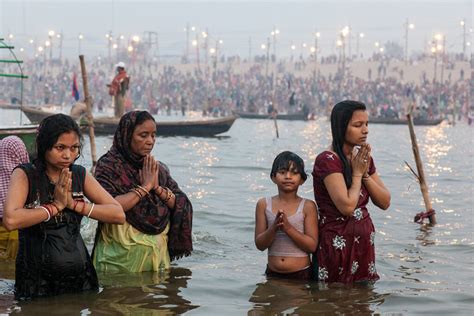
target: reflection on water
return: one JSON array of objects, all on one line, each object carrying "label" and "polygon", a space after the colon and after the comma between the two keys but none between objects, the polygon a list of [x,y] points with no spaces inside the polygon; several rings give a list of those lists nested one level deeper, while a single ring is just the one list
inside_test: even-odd
[{"label": "reflection on water", "polygon": [[38,315],[48,310],[48,314],[55,315],[89,314],[110,315],[124,314],[135,315],[168,315],[181,314],[198,307],[182,296],[182,289],[186,288],[188,280],[191,279],[191,271],[188,269],[175,267],[161,273],[107,274],[99,274],[102,288],[98,294],[91,292],[78,294],[44,298],[28,302],[19,302],[10,306],[8,312],[19,311],[25,314],[32,315]]},{"label": "reflection on water", "polygon": [[370,315],[377,310],[377,305],[381,305],[388,294],[377,294],[370,285],[351,285],[315,283],[308,284],[297,281],[290,280],[268,279],[267,281],[258,284],[255,290],[252,294],[249,300],[253,305],[247,315],[266,315],[283,314],[312,315],[316,312],[323,314],[333,314]]},{"label": "reflection on water", "polygon": [[103,291],[97,296],[94,306],[91,310],[92,313],[109,313],[114,310],[118,313],[130,314],[145,313],[152,315],[173,314],[181,314],[197,307],[196,305],[192,305],[190,301],[182,297],[182,289],[186,288],[188,280],[191,279],[191,271],[185,268],[173,267],[169,271],[157,272],[153,273],[151,272],[131,274],[100,274],[99,278],[104,287]]}]

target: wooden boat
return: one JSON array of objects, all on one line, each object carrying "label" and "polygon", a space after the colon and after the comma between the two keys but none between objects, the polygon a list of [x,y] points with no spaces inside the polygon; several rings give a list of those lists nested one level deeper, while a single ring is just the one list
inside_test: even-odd
[{"label": "wooden boat", "polygon": [[[23,141],[30,156],[34,158],[36,151],[36,143],[37,125],[25,125],[21,126],[0,126],[0,139],[10,136],[17,136]],[[15,54],[13,52],[14,47],[5,43],[3,38],[0,38],[0,48],[8,49],[12,58],[13,59],[1,59],[0,63],[19,64],[23,63],[23,61],[17,59]],[[13,78],[19,78],[21,81],[28,78],[28,76],[24,75],[22,68],[18,66],[19,74],[11,73],[0,73],[0,77]],[[20,97],[18,104],[10,104],[0,100],[0,109],[19,109],[23,103],[23,99]],[[23,95],[23,84],[20,85],[21,89],[21,96]]]},{"label": "wooden boat", "polygon": [[[271,115],[269,114],[265,114],[255,113],[240,111],[233,111],[233,114],[238,116],[242,118],[253,119],[272,119]],[[299,112],[300,113],[286,114],[277,114],[276,120],[303,120],[305,121],[308,120],[308,116],[306,114]]]},{"label": "wooden boat", "polygon": [[[231,127],[237,117],[233,115],[220,118],[214,118],[190,121],[157,121],[157,136],[191,136],[208,137],[217,135],[228,131]],[[119,118],[111,117],[98,117],[94,119],[94,125],[95,133],[100,134],[114,134],[119,122]],[[45,117],[55,114],[41,109],[25,106],[21,109],[31,122],[38,123]]]},{"label": "wooden boat", "polygon": [[12,126],[10,127],[6,126],[0,127],[0,139],[4,138],[8,136],[18,136],[24,143],[30,156],[34,155],[36,151],[36,143],[37,125],[25,125],[23,126]]},{"label": "wooden boat", "polygon": [[[396,119],[390,118],[374,117],[370,117],[369,120],[369,124],[377,124],[398,125],[407,125],[408,123],[406,119]],[[414,125],[421,126],[434,126],[439,124],[444,120],[442,119],[431,119],[415,118],[413,119]]]},{"label": "wooden boat", "polygon": [[21,105],[19,104],[2,103],[0,103],[0,109],[18,109],[16,110],[20,109]]}]

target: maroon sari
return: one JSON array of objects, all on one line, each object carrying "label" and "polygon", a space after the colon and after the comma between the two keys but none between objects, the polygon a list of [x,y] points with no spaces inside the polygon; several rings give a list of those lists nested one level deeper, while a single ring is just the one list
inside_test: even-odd
[{"label": "maroon sari", "polygon": [[[379,279],[375,266],[375,249],[374,245],[375,229],[366,206],[369,200],[369,193],[362,183],[359,200],[353,216],[344,216],[337,208],[331,199],[323,181],[326,176],[333,173],[343,173],[343,165],[337,154],[329,151],[324,151],[316,157],[313,170],[313,185],[315,197],[319,210],[319,245],[317,251],[318,265],[319,263],[318,275],[319,281],[349,283],[361,281],[374,281]],[[374,162],[371,157],[369,169],[369,175],[373,174],[376,170]]]}]

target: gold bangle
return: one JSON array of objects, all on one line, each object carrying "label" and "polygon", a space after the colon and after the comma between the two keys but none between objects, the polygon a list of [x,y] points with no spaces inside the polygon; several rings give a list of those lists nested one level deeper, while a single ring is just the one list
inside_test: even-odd
[{"label": "gold bangle", "polygon": [[167,196],[165,200],[164,199],[164,203],[167,203],[171,198],[173,194],[171,190],[168,188],[166,188],[167,192]]},{"label": "gold bangle", "polygon": [[95,206],[95,203],[93,203],[92,202],[91,207],[88,213],[87,217],[90,218],[90,216],[92,213]]},{"label": "gold bangle", "polygon": [[[165,187],[164,189],[162,186],[162,189],[159,195],[158,196],[161,200],[165,200],[167,197],[167,190],[169,190]],[[162,194],[165,190],[166,193],[165,198],[162,198]]]},{"label": "gold bangle", "polygon": [[139,198],[140,201],[143,197],[141,193],[136,189],[132,188],[134,189],[132,189],[128,192],[134,192]]},{"label": "gold bangle", "polygon": [[159,193],[158,194],[160,197],[161,195],[162,194],[164,190],[163,187],[160,186],[159,188],[161,189]]},{"label": "gold bangle", "polygon": [[146,194],[147,195],[149,195],[149,191],[142,186],[137,184],[136,187],[139,189],[143,190]]}]

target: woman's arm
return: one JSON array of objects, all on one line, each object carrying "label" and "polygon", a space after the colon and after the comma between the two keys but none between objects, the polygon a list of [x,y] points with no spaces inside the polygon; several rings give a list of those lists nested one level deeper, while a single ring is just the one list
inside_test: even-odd
[{"label": "woman's arm", "polygon": [[324,178],[323,182],[327,190],[332,201],[341,214],[345,216],[352,216],[354,211],[356,208],[359,200],[359,196],[361,188],[362,175],[354,175],[353,173],[351,186],[348,190],[342,173],[332,173]]},{"label": "woman's arm", "polygon": [[33,226],[46,220],[51,217],[44,208],[28,209],[24,208],[28,196],[29,184],[28,178],[24,170],[17,167],[12,173],[8,190],[4,206],[3,220],[3,224],[6,229],[10,231],[13,230]]},{"label": "woman's arm", "polygon": [[351,185],[348,189],[347,187],[342,173],[332,173],[325,177],[323,181],[331,199],[340,213],[346,216],[352,216],[354,211],[356,208],[359,200],[362,183],[362,177],[368,170],[370,158],[370,145],[365,144],[358,150],[357,154],[351,154],[350,161],[352,172],[352,181]]},{"label": "woman's arm", "polygon": [[380,178],[377,173],[373,173],[373,174],[369,176],[365,176],[362,181],[369,193],[371,199],[374,204],[378,207],[384,210],[388,209],[390,205],[391,197],[390,193]]},{"label": "woman's arm", "polygon": [[317,210],[316,205],[313,201],[307,200],[305,203],[303,210],[305,216],[304,221],[304,233],[300,232],[291,225],[287,220],[286,215],[284,217],[283,222],[282,229],[293,241],[300,249],[308,253],[312,253],[316,251],[317,246],[318,242],[318,231]]},{"label": "woman's arm", "polygon": [[115,196],[115,200],[119,202],[125,212],[131,209],[139,203],[142,198],[149,194],[154,187],[159,172],[158,165],[150,154],[144,157],[144,163],[142,168],[139,172],[140,184],[129,192],[119,195]]},{"label": "woman's arm", "polygon": [[255,238],[254,236],[256,248],[263,251],[269,247],[272,243],[276,234],[277,227],[276,227],[275,223],[268,227],[267,226],[267,221],[265,213],[266,203],[265,199],[261,198],[257,203],[256,208],[255,233]]},{"label": "woman's arm", "polygon": [[82,214],[90,217],[102,222],[106,223],[123,224],[125,221],[125,215],[122,207],[99,183],[93,176],[86,172],[84,187],[84,194],[91,202],[95,203],[94,207],[91,212],[92,204],[87,204]]}]

